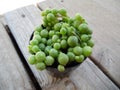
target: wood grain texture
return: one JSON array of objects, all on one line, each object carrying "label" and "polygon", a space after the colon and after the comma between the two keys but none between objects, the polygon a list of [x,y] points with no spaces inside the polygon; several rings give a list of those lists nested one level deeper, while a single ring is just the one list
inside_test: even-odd
[{"label": "wood grain texture", "polygon": [[85,61],[79,66],[74,70],[71,72],[70,73],[69,77],[60,78],[56,78],[57,80],[56,79],[55,84],[51,84],[51,86],[49,86],[46,88],[44,89],[47,90],[119,90],[104,74],[99,70],[97,66],[88,59]]},{"label": "wood grain texture", "polygon": [[[6,31],[0,21],[0,90],[35,90],[34,86],[33,86],[31,81],[22,64],[21,61],[18,56],[16,51],[15,50],[11,41]],[[3,21],[3,18],[2,19]]]},{"label": "wood grain texture", "polygon": [[119,73],[120,65],[120,54],[119,56],[120,50],[120,34],[119,36],[120,30],[119,31],[120,25],[120,5],[120,1],[118,0],[108,0],[110,1],[104,0],[67,0],[47,0],[47,2],[38,4],[39,8],[44,9],[49,7],[52,8],[59,8],[63,7],[66,8],[70,16],[74,16],[75,14],[75,13],[79,12],[87,21],[89,25],[93,30],[93,38],[95,41],[95,47],[94,47],[92,56],[95,57],[96,61],[97,62],[104,67],[105,70],[111,78],[113,78],[116,83],[120,86],[120,71]]},{"label": "wood grain texture", "polygon": [[[41,21],[40,12],[41,11],[34,6],[32,5],[25,7],[15,10],[11,12],[6,13],[5,16],[7,22],[11,31],[11,32],[15,38],[18,45],[26,60],[28,60],[28,56],[30,55],[28,51],[27,47],[29,43],[30,37],[33,31],[34,31],[34,27],[38,25],[40,25]],[[35,70],[37,69],[34,66],[30,65],[29,66],[31,67],[32,71],[37,79],[39,84],[42,86],[40,87],[43,87],[48,84],[52,82],[52,79],[50,75],[48,74],[46,70],[42,71]]]},{"label": "wood grain texture", "polygon": [[[94,89],[103,90],[118,90],[118,88],[102,73],[91,61],[87,59],[84,63],[80,65],[73,73],[72,71],[69,77],[61,78],[55,77],[54,75],[47,73],[47,71],[46,70],[42,71],[37,71],[34,66],[30,66],[36,77],[39,83],[43,88],[43,90],[63,90],[81,90],[79,89],[86,90],[96,90]],[[6,20],[11,30],[11,31],[15,38],[22,52],[26,59],[27,60],[29,54],[27,48],[28,43],[29,45],[29,39],[31,34],[32,34],[34,27],[40,24],[41,24],[41,22],[40,11],[34,6],[26,6],[28,7],[24,7],[5,14]],[[22,17],[20,16],[24,14],[24,17]],[[87,84],[87,88],[86,86]]]}]

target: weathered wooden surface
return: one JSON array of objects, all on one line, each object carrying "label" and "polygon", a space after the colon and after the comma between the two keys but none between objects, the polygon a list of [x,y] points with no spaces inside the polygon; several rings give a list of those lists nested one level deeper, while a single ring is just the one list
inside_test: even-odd
[{"label": "weathered wooden surface", "polygon": [[[41,23],[40,10],[35,7],[36,6],[31,5],[26,7],[25,7],[9,12],[5,14],[5,17],[8,24],[11,30],[11,32],[14,36],[18,45],[26,60],[28,59],[29,53],[27,49],[27,47],[29,43],[30,37],[33,31],[35,26],[39,25]],[[52,82],[51,76],[48,75],[46,71],[47,70],[41,71],[36,70],[36,68],[34,66],[30,65],[30,66],[32,70],[32,71],[37,79],[40,85],[43,87],[48,84]]]},{"label": "weathered wooden surface", "polygon": [[96,62],[100,64],[98,65],[102,65],[103,68],[104,66],[104,70],[120,87],[120,71],[119,73],[120,65],[120,54],[119,56],[120,50],[120,34],[119,36],[120,30],[119,31],[120,27],[120,1],[118,0],[108,0],[110,1],[104,0],[67,0],[47,0],[47,2],[39,3],[38,6],[39,8],[44,10],[46,8],[59,8],[63,7],[66,8],[69,14],[69,15],[73,16],[78,12],[86,19],[89,25],[93,30],[93,37],[95,41],[95,45],[92,56],[95,57]]},{"label": "weathered wooden surface", "polygon": [[69,77],[66,77],[62,79],[58,79],[56,84],[54,84],[49,87],[48,86],[46,90],[117,90],[115,89],[119,90],[101,71],[97,68],[95,64],[94,64],[88,59],[84,62],[77,68],[73,71],[71,73]]},{"label": "weathered wooden surface", "polygon": [[[74,89],[81,90],[79,89],[86,90],[96,90],[94,89],[101,90],[118,90],[118,89],[95,65],[88,59],[75,70],[72,72],[71,72],[70,76],[63,79],[59,79],[47,73],[46,70],[42,71],[37,71],[34,66],[30,66],[38,81],[41,86],[44,87],[45,90],[47,90],[51,88],[51,90],[62,90],[58,87],[63,87],[63,90],[76,90]],[[29,6],[27,7],[26,7],[19,9],[13,11],[5,14],[5,16],[7,23],[10,28],[12,33],[16,40],[22,52],[26,59],[27,60],[29,54],[27,48],[28,43],[29,45],[29,39],[31,34],[32,34],[34,27],[40,24],[41,24],[40,10],[33,6]],[[67,83],[67,84],[65,83],[66,81]],[[68,89],[69,88],[71,89]]]},{"label": "weathered wooden surface", "polygon": [[[0,90],[35,90],[29,77],[27,74],[25,69],[24,68],[22,63],[21,62],[21,61],[18,56],[16,51],[15,50],[9,37],[6,31],[1,23],[1,17],[0,20]],[[3,21],[3,18],[2,19]]]},{"label": "weathered wooden surface", "polygon": [[4,24],[5,26],[6,22],[4,16],[5,15],[0,15],[0,20],[1,24]]}]

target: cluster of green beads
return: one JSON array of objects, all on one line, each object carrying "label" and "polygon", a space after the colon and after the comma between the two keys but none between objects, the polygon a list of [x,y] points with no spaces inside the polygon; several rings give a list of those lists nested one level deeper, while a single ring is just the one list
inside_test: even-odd
[{"label": "cluster of green beads", "polygon": [[37,69],[42,70],[44,70],[47,66],[51,66],[55,63],[58,63],[57,67],[58,71],[62,72],[65,71],[65,66],[69,64],[70,63],[76,62],[79,63],[83,62],[85,58],[91,55],[92,51],[92,47],[94,46],[94,42],[92,39],[92,31],[88,26],[88,25],[84,19],[78,13],[72,18],[67,15],[67,11],[64,9],[48,9],[44,11],[41,14],[43,18],[43,23],[39,26],[36,27],[34,32],[33,37],[28,46],[29,51],[31,54],[28,59],[28,62],[33,65],[35,65]]}]

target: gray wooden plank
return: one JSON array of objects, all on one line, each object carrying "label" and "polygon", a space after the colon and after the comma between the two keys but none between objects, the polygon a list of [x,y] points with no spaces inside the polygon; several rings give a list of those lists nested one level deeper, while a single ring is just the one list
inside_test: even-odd
[{"label": "gray wooden plank", "polygon": [[[84,63],[80,65],[77,69],[72,72],[71,72],[70,76],[62,79],[57,78],[49,74],[48,74],[46,70],[42,71],[37,71],[34,66],[30,66],[36,77],[38,81],[43,88],[45,90],[51,89],[52,90],[61,90],[61,88],[64,90],[81,90],[79,89],[86,90],[96,90],[94,89],[103,90],[118,90],[118,88],[102,73],[91,61],[87,59]],[[29,54],[27,48],[27,46],[29,42],[29,38],[33,31],[34,26],[35,26],[39,25],[41,20],[40,13],[40,12],[36,7],[32,6],[27,6],[13,11],[5,14],[6,19],[9,26],[11,30],[11,31],[15,38],[20,48],[26,59],[27,60]],[[25,17],[24,18],[20,16],[24,14]],[[84,86],[87,85],[87,88]],[[71,83],[66,83],[69,82]],[[77,80],[78,78],[78,82]],[[79,74],[76,74],[77,73]]]},{"label": "gray wooden plank", "polygon": [[94,47],[92,56],[95,57],[96,62],[103,66],[107,74],[120,86],[120,74],[119,70],[120,66],[120,54],[119,56],[120,50],[120,34],[119,36],[120,30],[119,32],[120,24],[120,12],[119,14],[120,8],[120,1],[118,0],[108,0],[110,1],[104,0],[67,0],[47,0],[47,2],[38,4],[39,8],[44,9],[48,7],[54,8],[59,8],[63,7],[66,8],[70,16],[74,16],[75,13],[79,12],[87,21],[89,25],[93,30],[93,37],[95,41],[95,47]]},{"label": "gray wooden plank", "polygon": [[0,20],[1,24],[4,24],[5,26],[6,22],[4,16],[5,15],[0,15]]},{"label": "gray wooden plank", "polygon": [[[6,31],[0,21],[0,90],[35,90],[34,85],[33,86],[32,82],[29,77],[21,62],[21,61],[18,56],[16,50],[15,52],[15,48],[14,48],[12,43]],[[1,21],[1,17],[0,19]],[[3,21],[3,18],[2,19]]]},{"label": "gray wooden plank", "polygon": [[[27,47],[29,43],[30,37],[33,31],[35,26],[39,25],[41,23],[40,10],[35,7],[36,6],[31,5],[29,6],[17,9],[13,11],[9,12],[5,14],[6,21],[8,24],[11,31],[11,32],[15,38],[18,45],[26,60],[27,60],[29,55],[30,55],[28,51]],[[51,77],[47,72],[46,70],[42,71],[35,70],[37,69],[34,66],[30,65],[29,65],[36,78],[37,78],[38,82],[41,86],[42,87],[43,87],[48,84],[52,82],[52,78]]]},{"label": "gray wooden plank", "polygon": [[97,66],[88,59],[82,63],[79,67],[72,71],[69,77],[61,78],[63,79],[58,79],[58,82],[57,83],[46,88],[45,90],[119,90],[107,77],[103,74],[104,73],[100,71]]}]

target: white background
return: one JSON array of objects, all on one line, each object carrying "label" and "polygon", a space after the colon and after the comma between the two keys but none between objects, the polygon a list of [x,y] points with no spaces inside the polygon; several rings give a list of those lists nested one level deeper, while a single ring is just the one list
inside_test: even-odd
[{"label": "white background", "polygon": [[45,0],[0,0],[0,15],[15,9],[18,8],[32,4],[36,5],[36,3],[43,1]]}]

